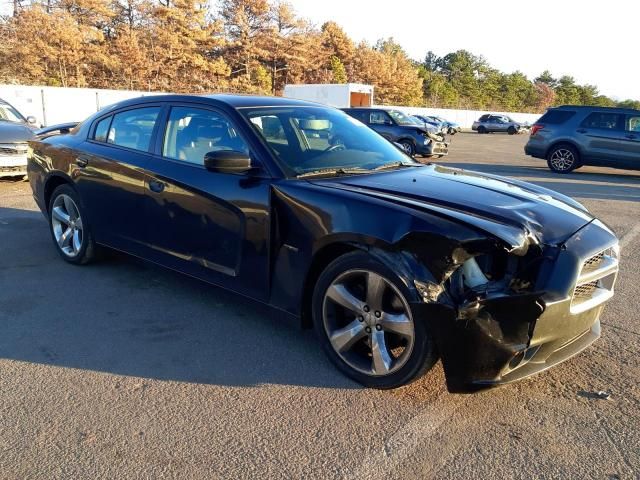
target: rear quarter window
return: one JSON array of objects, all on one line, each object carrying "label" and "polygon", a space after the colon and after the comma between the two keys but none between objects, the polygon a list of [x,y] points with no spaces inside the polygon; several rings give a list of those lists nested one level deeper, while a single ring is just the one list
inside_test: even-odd
[{"label": "rear quarter window", "polygon": [[540,118],[539,123],[554,125],[558,125],[564,123],[574,116],[576,112],[574,111],[557,110],[553,110],[547,112]]}]

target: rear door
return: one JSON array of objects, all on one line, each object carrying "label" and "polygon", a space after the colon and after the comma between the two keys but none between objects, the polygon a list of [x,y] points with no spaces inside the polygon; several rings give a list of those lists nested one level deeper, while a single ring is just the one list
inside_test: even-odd
[{"label": "rear door", "polygon": [[145,104],[128,108],[97,119],[92,126],[88,138],[74,154],[77,167],[75,175],[76,185],[91,221],[94,236],[98,242],[135,254],[143,255],[145,251],[143,222],[144,190],[144,170],[151,160],[152,141],[157,127],[157,120],[162,109],[161,105]]},{"label": "rear door", "polygon": [[615,166],[625,161],[626,156],[625,151],[627,140],[625,136],[624,126],[625,116],[617,112],[595,111],[587,115],[576,131],[581,144],[585,146],[582,153],[588,159],[590,164],[608,166]]},{"label": "rear door", "polygon": [[[161,122],[156,147],[156,153],[149,164],[146,181],[147,201],[145,220],[147,240],[152,248],[152,260],[164,265],[261,300],[266,300],[268,292],[268,256],[270,192],[271,178],[264,173],[252,175],[210,172],[204,168],[204,155],[210,151],[229,150],[251,153],[250,143],[224,112],[208,106],[188,104],[172,104]],[[273,129],[276,136],[278,126],[265,123],[263,127]]]}]

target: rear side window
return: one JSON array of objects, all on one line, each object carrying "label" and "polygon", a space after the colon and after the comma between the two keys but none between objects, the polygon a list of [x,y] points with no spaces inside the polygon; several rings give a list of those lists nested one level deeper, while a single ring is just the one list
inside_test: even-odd
[{"label": "rear side window", "polygon": [[538,122],[551,125],[559,125],[564,123],[574,116],[576,112],[575,111],[561,110],[550,110],[541,117]]},{"label": "rear side window", "polygon": [[134,109],[115,114],[107,135],[107,143],[146,152],[149,148],[155,123],[160,111],[160,107],[146,107],[144,108]]},{"label": "rear side window", "polygon": [[623,122],[622,115],[614,113],[602,112],[594,112],[587,116],[581,125],[582,127],[589,128],[611,130],[623,130]]},{"label": "rear side window", "polygon": [[107,138],[110,122],[111,124],[112,117],[110,116],[99,121],[96,126],[93,139],[100,142],[107,142]]}]

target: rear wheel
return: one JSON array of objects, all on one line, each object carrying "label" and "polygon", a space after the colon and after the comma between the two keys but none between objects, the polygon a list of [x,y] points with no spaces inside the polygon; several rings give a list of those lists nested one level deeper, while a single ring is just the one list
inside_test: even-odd
[{"label": "rear wheel", "polygon": [[93,239],[89,225],[77,192],[69,185],[65,184],[57,187],[51,197],[49,207],[49,220],[50,228],[55,247],[62,258],[69,263],[78,264],[85,264],[95,259],[97,247]]},{"label": "rear wheel", "polygon": [[410,156],[414,156],[415,154],[415,147],[413,143],[409,140],[402,140],[398,142],[406,153]]},{"label": "rear wheel", "polygon": [[477,130],[479,134],[483,134],[487,133],[487,131],[486,127],[482,126],[479,126]]},{"label": "rear wheel", "polygon": [[569,145],[559,145],[552,148],[547,155],[547,159],[548,167],[553,171],[557,173],[569,173],[580,166],[579,154],[575,148]]},{"label": "rear wheel", "polygon": [[409,303],[413,297],[407,288],[390,269],[365,252],[353,252],[342,256],[332,262],[320,276],[314,291],[312,308],[315,330],[326,354],[343,373],[365,386],[382,389],[395,388],[410,382],[434,365],[436,358],[433,340],[427,329],[426,319],[414,319]]}]

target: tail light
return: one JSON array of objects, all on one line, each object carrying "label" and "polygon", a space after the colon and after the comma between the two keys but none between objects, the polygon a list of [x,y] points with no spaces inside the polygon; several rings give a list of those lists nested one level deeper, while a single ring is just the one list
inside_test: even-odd
[{"label": "tail light", "polygon": [[544,128],[544,125],[540,124],[534,124],[531,128],[530,134],[531,136],[535,135],[538,131]]}]

